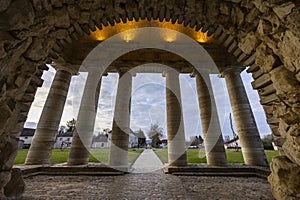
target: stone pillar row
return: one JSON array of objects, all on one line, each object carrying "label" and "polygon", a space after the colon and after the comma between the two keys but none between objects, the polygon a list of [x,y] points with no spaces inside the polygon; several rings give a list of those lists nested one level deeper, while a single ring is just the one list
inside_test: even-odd
[{"label": "stone pillar row", "polygon": [[239,138],[241,145],[245,164],[248,165],[267,166],[267,160],[264,151],[264,149],[252,111],[242,80],[240,76],[241,68],[237,67],[230,67],[222,72],[221,76],[225,78],[233,114]]},{"label": "stone pillar row", "polygon": [[227,159],[224,146],[223,139],[218,117],[216,105],[211,84],[209,74],[203,73],[204,77],[203,77],[197,72],[192,75],[196,77],[196,82],[198,97],[199,108],[200,112],[200,116],[202,124],[202,131],[204,138],[204,143],[207,161],[207,165],[218,166],[227,166]]},{"label": "stone pillar row", "polygon": [[167,117],[167,124],[168,146],[168,161],[169,165],[174,166],[183,166],[187,165],[186,149],[185,144],[185,140],[184,127],[182,107],[181,97],[180,90],[179,77],[180,73],[174,70],[170,70],[165,73],[166,79],[166,95]]},{"label": "stone pillar row", "polygon": [[[39,121],[34,138],[26,159],[26,164],[46,164],[50,163],[50,157],[60,121],[65,103],[72,75],[77,73],[71,66],[63,65],[56,65],[57,72],[54,79]],[[225,78],[230,98],[232,108],[242,148],[245,164],[250,165],[267,165],[266,157],[264,151],[250,105],[240,75],[240,70],[226,70],[221,74]],[[78,117],[68,161],[68,165],[83,165],[88,163],[89,157],[89,150],[91,145],[101,83],[101,78],[97,73],[89,72],[86,83],[80,107]],[[208,73],[204,78],[198,73],[195,73],[198,96],[204,141],[208,165],[223,166],[227,164],[226,156],[215,101],[213,97],[213,93]],[[122,170],[128,170],[128,142],[130,131],[130,112],[132,81],[132,76],[130,73],[120,72],[114,117],[109,160],[109,165]],[[179,79],[179,73],[173,69],[165,73],[166,81],[167,118],[168,136],[168,153],[169,165],[178,166],[182,166],[187,165],[184,128]]]},{"label": "stone pillar row", "polygon": [[54,66],[57,70],[48,95],[39,121],[26,159],[25,164],[50,164],[50,157],[57,133],[62,114],[67,96],[69,88],[72,75],[77,74],[77,70],[70,65],[64,64],[55,64]]}]

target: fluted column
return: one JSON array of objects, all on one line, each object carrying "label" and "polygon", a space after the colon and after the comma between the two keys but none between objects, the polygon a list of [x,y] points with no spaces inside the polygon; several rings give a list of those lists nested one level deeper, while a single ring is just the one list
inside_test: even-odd
[{"label": "fluted column", "polygon": [[235,67],[237,68],[231,67],[221,73],[222,77],[225,77],[227,87],[230,99],[230,101],[234,118],[242,150],[243,157],[246,165],[256,165],[263,166],[267,165],[266,155],[265,157],[264,149],[258,130],[252,111],[242,80],[240,76],[241,68]]},{"label": "fluted column", "polygon": [[125,73],[126,72],[119,72],[119,80],[116,99],[115,105],[113,125],[111,139],[109,158],[109,165],[117,169],[127,171],[128,169],[128,147],[130,128],[130,116],[131,102],[132,80],[132,76],[129,72]]},{"label": "fluted column", "polygon": [[215,166],[223,166],[227,165],[227,160],[224,146],[223,139],[218,117],[214,96],[211,96],[209,92],[213,95],[213,91],[211,85],[209,74],[205,74],[205,80],[199,73],[195,73],[197,90],[200,115],[202,126],[202,131],[204,138],[204,144],[206,152],[207,164]]},{"label": "fluted column", "polygon": [[58,130],[59,125],[63,111],[69,88],[71,79],[71,76],[77,73],[76,69],[70,65],[66,64],[56,64],[54,66],[57,70],[49,92],[40,118],[26,159],[25,164],[31,165],[36,164],[46,164],[50,163],[50,158],[55,140]]},{"label": "fluted column", "polygon": [[168,159],[169,165],[174,166],[183,166],[187,165],[186,149],[185,144],[184,124],[183,119],[182,106],[180,90],[179,77],[180,74],[176,71],[171,70],[165,73],[166,79],[166,89],[167,123],[168,147]]},{"label": "fluted column", "polygon": [[79,110],[77,119],[76,126],[73,136],[72,143],[68,159],[68,165],[84,165],[88,163],[90,154],[89,151],[92,141],[97,110],[98,104],[99,95],[101,86],[101,81],[102,79],[100,74],[89,71],[88,74],[83,94]]}]

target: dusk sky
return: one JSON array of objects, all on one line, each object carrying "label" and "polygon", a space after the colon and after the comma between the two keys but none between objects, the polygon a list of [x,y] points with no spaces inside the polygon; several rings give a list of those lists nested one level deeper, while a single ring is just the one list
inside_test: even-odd
[{"label": "dusk sky", "polygon": [[[131,129],[135,131],[141,128],[146,133],[149,128],[151,123],[158,123],[163,129],[166,136],[166,120],[165,79],[160,73],[154,74],[147,73],[143,74],[139,73],[133,79],[131,114]],[[195,79],[186,74],[180,75],[181,98],[182,97],[185,134],[187,139],[197,135],[202,134]],[[112,122],[114,110],[114,106],[118,80],[118,75],[113,73],[102,78],[101,90],[95,126],[95,133],[107,128],[112,128]],[[231,110],[228,94],[226,88],[225,79],[218,77],[214,74],[210,76],[216,101],[220,123],[222,128],[223,136],[229,135],[232,138],[232,132],[230,128],[229,117]],[[65,125],[67,121],[71,120],[72,118],[76,119],[86,77],[86,73],[82,73],[78,76],[73,76],[65,107],[60,125]],[[43,73],[44,85],[38,89],[36,96],[29,113],[25,127],[35,128],[38,121],[50,87],[56,71],[50,66],[49,71]],[[252,77],[244,71],[241,74],[259,130],[261,136],[272,133],[266,121],[264,112],[259,102],[258,93],[251,88]]]}]

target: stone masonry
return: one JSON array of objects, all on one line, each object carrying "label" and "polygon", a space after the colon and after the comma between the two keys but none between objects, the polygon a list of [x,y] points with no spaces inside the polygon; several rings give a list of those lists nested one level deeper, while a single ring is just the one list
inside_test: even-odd
[{"label": "stone masonry", "polygon": [[45,64],[56,60],[64,46],[81,36],[103,26],[112,25],[121,21],[144,19],[170,20],[174,23],[182,23],[186,26],[195,27],[196,31],[208,31],[209,35],[214,34],[215,39],[243,64],[250,67],[247,72],[252,73],[254,80],[252,84],[254,89],[257,89],[269,123],[276,138],[276,143],[284,148],[281,156],[274,159],[271,165],[271,174],[269,178],[275,199],[295,199],[300,198],[300,188],[299,183],[300,171],[300,86],[300,5],[298,0],[285,1],[281,0],[226,0],[222,1],[214,0],[209,1],[201,0],[168,0],[159,1],[99,0],[84,0],[80,1],[68,0],[48,0],[44,1],[30,0],[2,0],[0,4],[0,135],[0,196],[4,195],[3,188],[11,178],[10,173],[17,150],[17,141],[36,91],[42,84],[41,76],[43,71],[48,69]]}]

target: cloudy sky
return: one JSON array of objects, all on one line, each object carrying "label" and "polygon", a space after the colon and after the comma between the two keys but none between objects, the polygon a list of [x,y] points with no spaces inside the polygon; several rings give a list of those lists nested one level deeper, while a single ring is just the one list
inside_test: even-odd
[{"label": "cloudy sky", "polygon": [[[166,121],[165,78],[160,74],[144,74],[138,73],[133,79],[131,114],[131,129],[136,130],[141,128],[145,133],[149,128],[151,123],[159,123],[163,128],[166,135]],[[180,77],[181,96],[182,98],[185,133],[187,138],[201,134],[201,126],[195,79],[183,74]],[[95,133],[103,129],[112,127],[115,99],[118,81],[118,75],[113,73],[102,78],[101,89],[95,126]],[[223,136],[228,135],[232,138],[232,133],[230,129],[229,114],[231,113],[231,109],[224,79],[217,77],[217,75],[211,75],[211,80],[216,101],[220,123],[222,128]],[[78,76],[73,76],[70,88],[60,125],[65,125],[67,121],[77,117],[79,107],[82,93],[87,74],[83,72]],[[56,71],[51,67],[46,73],[45,71],[43,76],[44,82],[43,86],[38,89],[35,100],[32,105],[25,126],[35,128],[38,121],[50,87]],[[259,102],[259,99],[256,91],[252,90],[251,83],[253,81],[251,75],[244,71],[241,75],[244,82],[259,130],[261,136],[269,134],[270,130],[266,122],[265,115]]]}]

